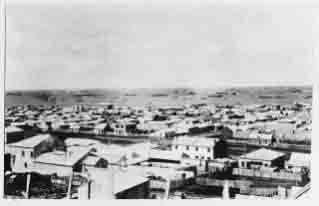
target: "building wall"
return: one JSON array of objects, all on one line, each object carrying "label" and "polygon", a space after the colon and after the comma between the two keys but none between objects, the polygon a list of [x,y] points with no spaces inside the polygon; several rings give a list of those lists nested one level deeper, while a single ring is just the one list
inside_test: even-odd
[{"label": "building wall", "polygon": [[270,171],[249,169],[241,168],[234,168],[233,173],[233,175],[243,176],[252,177],[256,177],[274,179],[288,180],[295,181],[303,181],[304,177],[303,178],[302,174],[293,173],[285,172],[274,172]]},{"label": "building wall", "polygon": [[57,173],[58,176],[70,176],[72,174],[73,170],[74,169],[70,166],[66,166],[60,165],[49,164],[39,163],[35,162],[33,165],[33,170],[43,174],[50,174]]},{"label": "building wall", "polygon": [[214,159],[214,147],[210,146],[202,146],[184,145],[172,145],[172,150],[181,154],[185,153],[186,154],[192,159],[206,159],[204,160]]},{"label": "building wall", "polygon": [[259,166],[270,167],[273,165],[271,161],[256,160],[246,159],[239,159],[238,164],[239,164],[239,168],[250,168],[250,166],[254,166],[254,165],[258,166],[259,164]]},{"label": "building wall", "polygon": [[6,133],[5,136],[6,140],[5,143],[8,144],[20,141],[24,139],[24,132],[12,132],[10,133]]},{"label": "building wall", "polygon": [[149,198],[149,181],[148,181],[144,183],[136,186],[124,191],[117,194],[116,195],[116,199],[145,199]]},{"label": "building wall", "polygon": [[13,171],[14,171],[18,172],[23,171],[31,167],[33,162],[33,157],[34,151],[32,148],[14,147],[7,147],[7,151],[10,155],[12,172]]}]

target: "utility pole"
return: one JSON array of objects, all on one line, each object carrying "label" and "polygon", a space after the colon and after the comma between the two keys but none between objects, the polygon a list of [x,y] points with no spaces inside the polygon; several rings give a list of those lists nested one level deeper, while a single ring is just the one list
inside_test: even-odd
[{"label": "utility pole", "polygon": [[27,174],[26,189],[26,198],[29,199],[29,192],[30,188],[31,174],[29,171]]},{"label": "utility pole", "polygon": [[73,171],[70,175],[68,185],[67,198],[71,199],[72,195],[71,189],[72,189],[73,174]]},{"label": "utility pole", "polygon": [[167,177],[166,179],[167,183],[165,193],[165,199],[168,199],[169,198],[170,184],[170,177]]}]

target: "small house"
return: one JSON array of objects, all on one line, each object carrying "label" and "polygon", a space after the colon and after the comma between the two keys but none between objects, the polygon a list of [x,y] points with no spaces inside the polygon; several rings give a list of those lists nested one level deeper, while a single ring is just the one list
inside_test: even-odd
[{"label": "small house", "polygon": [[43,153],[49,151],[51,151],[55,146],[54,138],[53,141],[50,141],[51,137],[49,134],[42,134],[40,135],[34,136],[15,143],[7,144],[5,149],[7,153],[9,153],[11,157],[11,167],[13,171],[18,172],[22,172],[27,169],[29,169],[33,162],[33,160]]},{"label": "small house", "polygon": [[268,149],[262,148],[257,150],[256,150],[247,154],[245,154],[239,157],[239,168],[254,169],[264,167],[268,168],[273,167],[283,167],[286,158],[286,154],[276,151]]},{"label": "small house", "polygon": [[286,161],[285,166],[286,169],[293,172],[302,172],[302,170],[306,170],[310,171],[310,164],[311,160],[310,158],[310,154],[301,153],[293,152],[293,154],[292,152],[288,161]]}]

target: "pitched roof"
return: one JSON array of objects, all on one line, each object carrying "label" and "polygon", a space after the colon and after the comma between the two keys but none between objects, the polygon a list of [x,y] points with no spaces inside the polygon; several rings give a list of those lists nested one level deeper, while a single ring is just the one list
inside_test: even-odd
[{"label": "pitched roof", "polygon": [[25,139],[21,141],[15,143],[9,144],[8,145],[8,146],[19,147],[29,148],[33,148],[41,143],[51,137],[49,134],[39,134],[41,135],[37,135],[27,139]]},{"label": "pitched roof", "polygon": [[[148,179],[130,172],[128,171],[124,172],[120,170],[112,171],[111,169],[99,168],[90,168],[88,170],[90,174],[90,178],[106,186],[106,185],[110,183],[106,178],[107,177],[113,176],[114,178],[113,186],[114,188],[113,190],[115,194],[119,193],[134,187],[148,181]],[[112,173],[114,174],[112,176],[111,172]]]},{"label": "pitched roof", "polygon": [[108,125],[105,123],[101,123],[96,125],[95,124],[95,129],[106,129],[104,128]]},{"label": "pitched roof", "polygon": [[248,159],[261,160],[270,161],[276,159],[285,155],[284,153],[279,152],[263,148],[256,150],[247,154],[240,156],[240,158]]},{"label": "pitched roof", "polygon": [[102,157],[94,156],[88,155],[90,156],[85,157],[85,159],[83,159],[83,164],[93,166],[97,164],[97,163],[101,158]]},{"label": "pitched roof", "polygon": [[5,132],[6,134],[10,133],[23,132],[23,129],[13,126],[10,126],[5,128]]}]

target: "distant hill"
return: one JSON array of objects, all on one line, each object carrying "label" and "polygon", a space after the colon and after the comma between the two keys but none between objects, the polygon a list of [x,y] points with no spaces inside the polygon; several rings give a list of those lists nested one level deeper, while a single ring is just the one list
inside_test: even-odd
[{"label": "distant hill", "polygon": [[42,98],[30,95],[17,95],[7,94],[5,97],[5,104],[6,106],[21,105],[29,104],[32,105],[39,105],[50,104],[50,102],[46,99],[42,99]]},{"label": "distant hill", "polygon": [[[13,105],[26,105],[24,104],[36,105],[45,104],[43,105],[61,104],[66,105],[83,103],[88,104],[113,103],[121,105],[140,106],[152,104],[153,105],[165,106],[172,105],[180,105],[196,103],[221,104],[265,104],[270,103],[287,104],[291,104],[297,101],[308,103],[312,102],[312,87],[299,87],[244,87],[234,88],[197,90],[188,88],[146,89],[122,90],[100,89],[66,90],[12,91],[6,93],[5,100],[5,105],[9,107]],[[218,98],[217,94],[220,94],[222,98]],[[135,94],[133,95],[126,95],[128,94]]]},{"label": "distant hill", "polygon": [[34,105],[46,105],[61,104],[65,105],[83,103],[94,103],[103,102],[107,99],[112,98],[119,96],[119,92],[115,91],[103,90],[76,90],[72,91],[64,90],[48,90],[44,91],[38,90],[40,91],[11,91],[6,93],[5,100],[5,105],[9,107],[16,105],[27,105],[25,104]]}]

